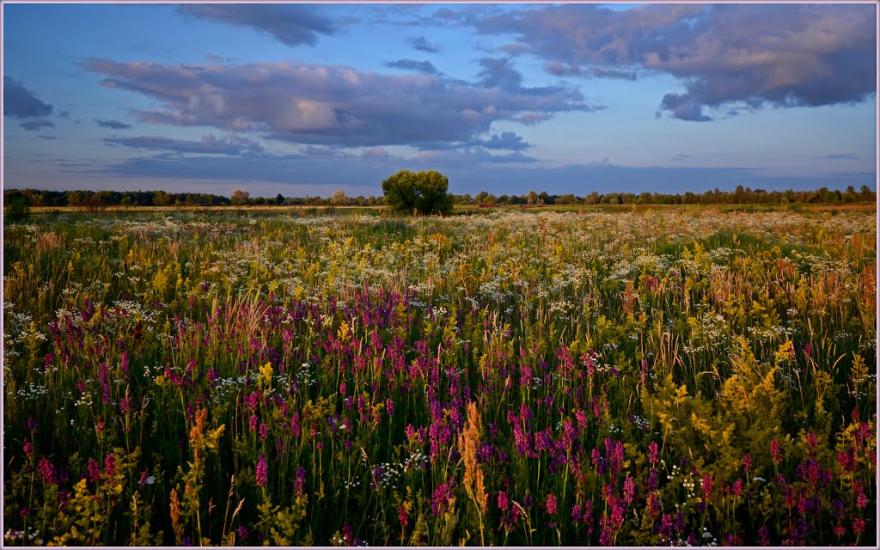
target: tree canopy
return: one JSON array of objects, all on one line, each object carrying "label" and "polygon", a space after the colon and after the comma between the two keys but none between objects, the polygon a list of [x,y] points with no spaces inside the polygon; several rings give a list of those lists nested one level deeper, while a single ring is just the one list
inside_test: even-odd
[{"label": "tree canopy", "polygon": [[451,212],[453,203],[452,196],[448,194],[448,178],[435,170],[427,171],[413,172],[406,170],[401,170],[381,183],[386,203],[396,212],[424,214],[447,214]]}]

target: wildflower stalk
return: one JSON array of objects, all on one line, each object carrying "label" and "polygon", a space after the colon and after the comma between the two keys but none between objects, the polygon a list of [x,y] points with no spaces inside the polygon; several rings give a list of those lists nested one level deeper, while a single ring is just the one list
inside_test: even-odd
[{"label": "wildflower stalk", "polygon": [[475,505],[478,517],[481,545],[485,545],[483,517],[488,507],[488,495],[485,489],[483,472],[477,461],[477,449],[480,442],[481,429],[480,416],[474,401],[467,404],[467,425],[465,429],[459,436],[458,446],[461,453],[465,468],[463,484],[468,495]]}]

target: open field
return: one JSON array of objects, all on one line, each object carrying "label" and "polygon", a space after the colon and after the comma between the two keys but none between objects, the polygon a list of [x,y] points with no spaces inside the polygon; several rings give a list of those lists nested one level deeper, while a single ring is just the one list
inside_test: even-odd
[{"label": "open field", "polygon": [[293,208],[239,211],[57,212],[32,216],[29,225],[6,226],[4,245],[5,544],[398,544],[619,545],[719,544],[874,545],[876,534],[876,227],[874,206],[824,207],[611,207],[478,209],[473,215],[410,219],[340,208],[330,213]]},{"label": "open field", "polygon": [[[109,213],[187,212],[206,213],[227,213],[266,212],[301,215],[323,212],[359,213],[381,215],[387,211],[387,206],[337,206],[303,205],[289,206],[260,205],[256,206],[111,206],[103,207],[73,206],[35,206],[30,208],[31,212],[38,214]],[[580,204],[572,205],[489,205],[456,204],[453,210],[453,215],[489,211],[535,211],[574,212],[636,212],[659,209],[685,210],[689,209],[700,210],[707,207],[699,205],[626,204],[618,205],[607,204],[595,205]],[[793,203],[788,205],[758,204],[738,204],[722,205],[714,207],[723,212],[734,211],[782,211],[805,212],[875,212],[875,203],[835,204],[815,204]]]}]

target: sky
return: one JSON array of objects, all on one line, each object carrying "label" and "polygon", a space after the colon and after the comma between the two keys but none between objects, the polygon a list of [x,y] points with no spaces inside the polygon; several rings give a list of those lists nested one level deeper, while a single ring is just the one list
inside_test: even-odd
[{"label": "sky", "polygon": [[876,185],[876,14],[874,5],[790,4],[656,5],[545,4],[421,5],[207,4],[165,5],[7,4],[3,5],[3,183],[6,188],[148,190],[226,194],[240,188],[258,196],[329,195],[340,189],[350,195],[381,195],[381,180],[401,169],[437,169],[447,175],[454,193],[522,194],[531,190],[585,195],[591,192],[698,192],[715,188],[808,189]]}]

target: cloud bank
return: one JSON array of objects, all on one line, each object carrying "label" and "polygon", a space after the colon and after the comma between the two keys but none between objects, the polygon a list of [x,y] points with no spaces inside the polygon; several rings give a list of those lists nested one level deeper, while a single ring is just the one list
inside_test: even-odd
[{"label": "cloud bank", "polygon": [[484,68],[479,82],[471,83],[435,75],[391,75],[359,70],[350,67],[285,63],[257,63],[242,65],[183,65],[94,59],[86,62],[86,69],[105,76],[103,86],[141,93],[162,105],[158,109],[136,112],[140,121],[181,126],[204,126],[230,131],[258,132],[269,138],[299,144],[321,144],[347,147],[366,146],[407,145],[423,148],[454,143],[469,143],[488,131],[494,122],[508,120],[538,122],[563,112],[595,110],[600,107],[587,103],[577,88],[566,86],[527,88],[521,85],[521,77],[506,59],[488,59],[481,62]]},{"label": "cloud bank", "polygon": [[592,5],[545,6],[471,18],[471,22],[481,34],[512,34],[516,40],[506,51],[531,54],[545,61],[545,70],[552,75],[635,79],[639,73],[665,73],[681,79],[685,91],[669,91],[660,100],[660,109],[680,120],[711,121],[713,112],[726,106],[769,107],[819,106],[859,102],[875,92],[875,18],[874,5],[651,5],[620,11]]}]

